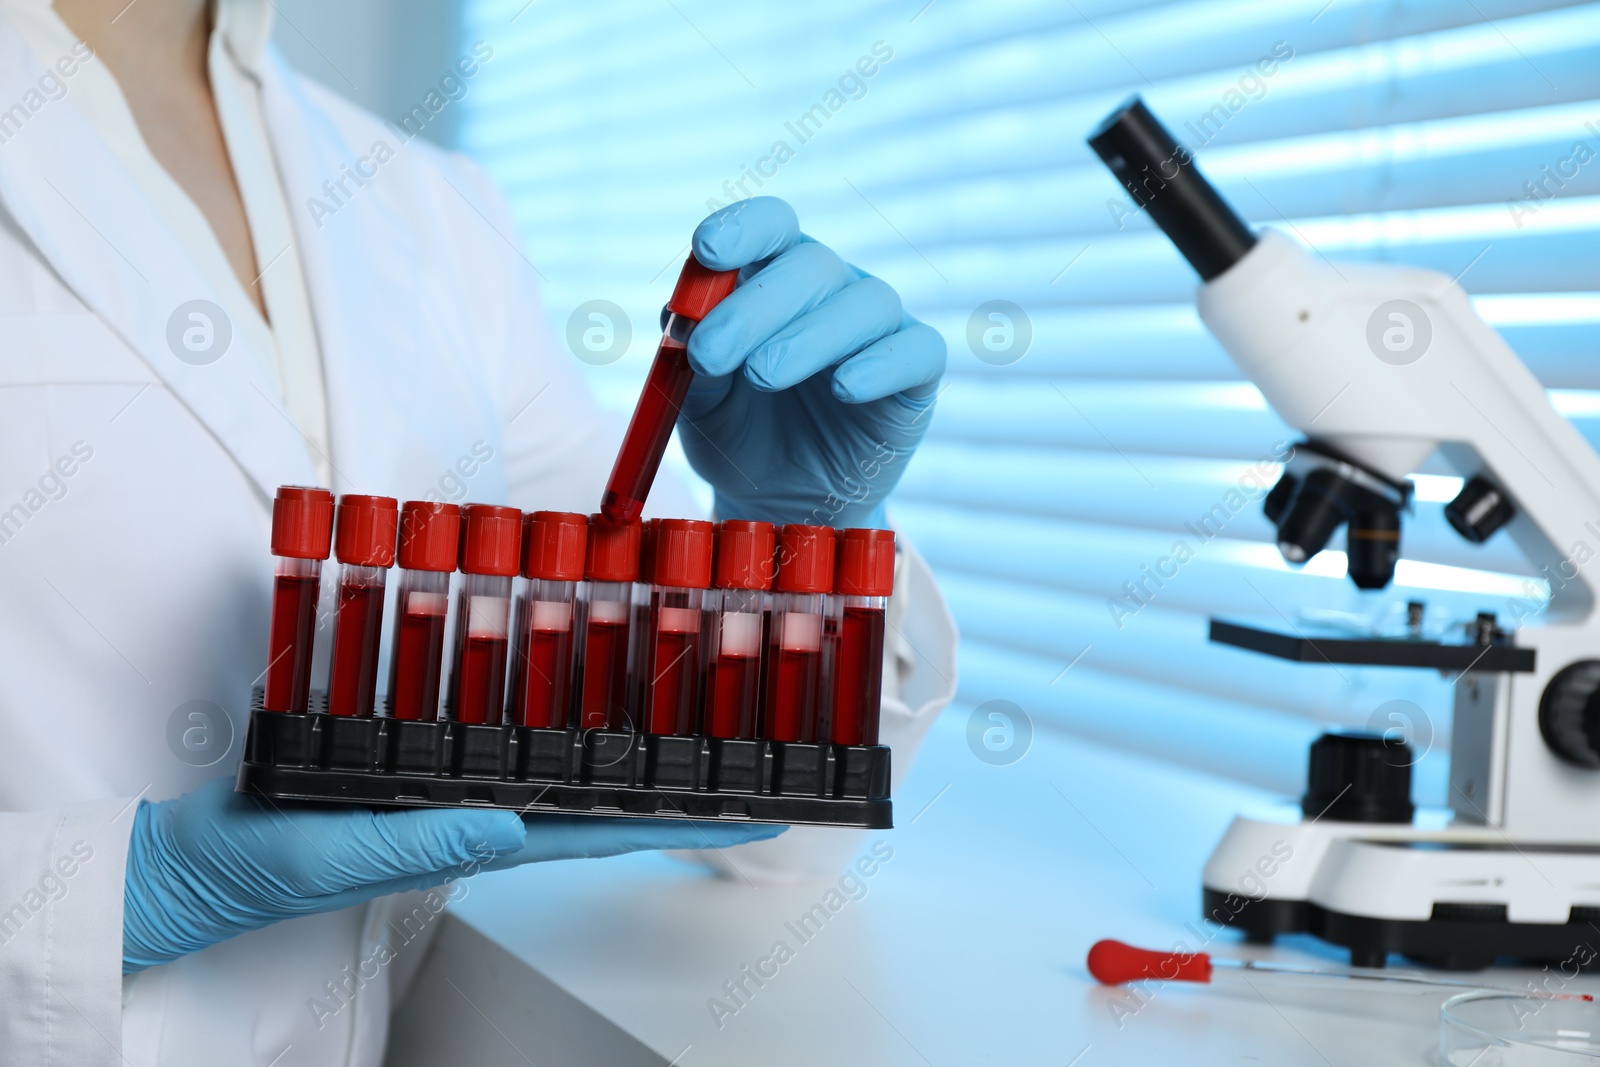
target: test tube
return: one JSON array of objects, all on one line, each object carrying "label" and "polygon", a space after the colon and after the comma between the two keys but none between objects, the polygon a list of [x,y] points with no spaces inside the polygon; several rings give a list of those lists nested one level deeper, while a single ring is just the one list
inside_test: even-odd
[{"label": "test tube", "polygon": [[761,664],[768,594],[774,579],[776,529],[766,522],[723,520],[717,530],[713,601],[714,619],[711,629],[708,659],[705,733],[710,737],[744,739],[755,738],[761,693]]},{"label": "test tube", "polygon": [[641,524],[636,521],[619,526],[608,523],[598,514],[590,517],[585,568],[586,583],[579,592],[581,646],[578,721],[581,729],[624,729],[631,726],[628,711],[631,653],[633,585],[638,576]]},{"label": "test tube", "polygon": [[763,736],[776,741],[813,742],[818,738],[821,696],[822,639],[827,597],[832,588],[835,557],[834,530],[825,526],[793,524],[780,528],[775,587],[770,612],[766,699],[763,710]]},{"label": "test tube", "polygon": [[655,550],[657,531],[661,520],[656,518],[642,520],[640,528],[639,563],[638,581],[648,587],[654,580]]},{"label": "test tube", "polygon": [[402,506],[399,527],[399,572],[389,688],[390,715],[396,719],[433,721],[438,715],[450,576],[456,567],[459,548],[460,513],[456,504],[425,501],[408,501]]},{"label": "test tube", "polygon": [[541,511],[528,515],[524,523],[522,573],[529,585],[518,601],[515,632],[517,653],[512,660],[512,724],[539,728],[566,728],[571,708],[571,686],[574,663],[573,629],[578,583],[583,577],[588,520],[581,514]]},{"label": "test tube", "polygon": [[264,681],[263,709],[270,711],[303,713],[309,710],[309,690],[322,562],[330,556],[334,503],[332,494],[321,488],[285,486],[278,488],[273,505],[271,543],[276,562],[269,637],[268,661]]},{"label": "test tube", "polygon": [[370,717],[374,711],[386,574],[395,557],[399,505],[394,498],[349,494],[342,496],[337,505],[334,553],[340,564],[338,592],[328,690],[328,713],[345,716]]},{"label": "test tube", "polygon": [[872,529],[846,529],[838,534],[834,605],[830,628],[833,632],[833,688],[829,719],[829,740],[836,745],[878,745],[887,598],[893,591],[895,559],[893,531]]},{"label": "test tube", "polygon": [[653,581],[646,644],[649,651],[641,681],[641,696],[646,732],[659,735],[688,735],[696,731],[700,689],[704,668],[714,542],[714,526],[708,521],[662,518],[656,526],[653,550]]},{"label": "test tube", "polygon": [[459,568],[464,574],[458,600],[456,641],[451,684],[450,710],[455,721],[468,724],[501,724],[509,642],[512,583],[520,565],[522,515],[518,509],[484,504],[463,505]]},{"label": "test tube", "polygon": [[655,545],[660,518],[643,519],[640,525],[638,573],[632,587],[632,632],[634,636],[629,663],[630,679],[627,703],[629,708],[642,708],[646,698],[644,687],[648,674],[652,643],[645,635],[649,634],[651,604],[655,570]]},{"label": "test tube", "polygon": [[692,253],[687,258],[666,307],[669,314],[658,349],[622,443],[602,499],[601,512],[609,522],[618,525],[638,521],[693,376],[687,358],[687,343],[696,324],[736,287],[737,271],[713,271],[701,265]]}]

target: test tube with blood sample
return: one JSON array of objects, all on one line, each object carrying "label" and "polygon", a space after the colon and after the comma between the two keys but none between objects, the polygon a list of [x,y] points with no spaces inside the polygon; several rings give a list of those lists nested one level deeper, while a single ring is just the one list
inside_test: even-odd
[{"label": "test tube with blood sample", "polygon": [[611,524],[598,514],[590,517],[585,568],[586,583],[579,590],[580,641],[579,724],[580,729],[632,729],[628,713],[631,655],[633,585],[638,576],[641,524],[636,521],[619,525]]},{"label": "test tube with blood sample", "polygon": [[887,598],[892,594],[895,562],[894,535],[892,531],[872,529],[847,529],[839,533],[833,603],[829,626],[831,632],[833,685],[828,740],[841,745],[878,745]]},{"label": "test tube with blood sample", "polygon": [[762,718],[762,735],[765,739],[793,742],[814,742],[818,737],[822,667],[822,637],[827,595],[832,589],[835,558],[835,531],[825,526],[791,524],[780,528],[775,588],[770,611],[766,696]]},{"label": "test tube with blood sample", "polygon": [[768,597],[775,573],[776,527],[766,522],[724,520],[717,527],[713,601],[714,615],[709,637],[704,733],[717,738],[748,739],[755,738],[761,697],[761,665]]},{"label": "test tube with blood sample", "polygon": [[655,544],[660,518],[643,519],[640,524],[639,569],[632,587],[631,622],[633,638],[629,665],[630,679],[627,704],[630,709],[639,709],[639,719],[642,723],[642,709],[646,700],[645,683],[647,679],[652,640],[645,636],[649,631],[652,594],[655,570]]},{"label": "test tube with blood sample", "polygon": [[371,717],[374,708],[387,568],[395,561],[399,505],[394,498],[349,494],[342,496],[337,504],[334,549],[340,568],[328,692],[328,713],[343,716]]},{"label": "test tube with blood sample", "polygon": [[669,314],[659,346],[614,465],[602,499],[601,512],[608,521],[617,525],[638,521],[693,376],[686,354],[689,338],[696,325],[736,287],[738,271],[713,271],[701,265],[691,252],[684,265],[666,307]]},{"label": "test tube with blood sample", "polygon": [[652,556],[652,590],[645,642],[648,650],[640,685],[645,731],[653,734],[684,736],[696,731],[706,643],[715,528],[710,522],[682,519],[661,519],[656,525]]},{"label": "test tube with blood sample", "polygon": [[567,727],[571,708],[571,686],[574,667],[573,632],[578,583],[583,579],[588,520],[583,514],[541,511],[528,515],[524,523],[522,573],[529,585],[518,601],[512,674],[511,722],[515,725],[543,728]]},{"label": "test tube with blood sample", "polygon": [[399,571],[388,697],[390,713],[395,719],[432,721],[437,718],[441,683],[443,650],[451,573],[455,570],[459,551],[460,512],[456,504],[425,501],[407,501],[401,509],[399,527]]},{"label": "test tube with blood sample", "polygon": [[456,721],[468,724],[501,725],[508,654],[512,584],[520,566],[522,515],[516,508],[470,503],[463,507],[459,567],[464,576],[458,597],[457,626],[451,686],[450,711]]},{"label": "test tube with blood sample", "polygon": [[321,488],[286,486],[278,488],[273,505],[271,543],[276,562],[269,639],[268,661],[264,681],[263,708],[268,711],[301,713],[309,710],[310,679],[322,563],[329,556],[333,526],[334,499],[331,493]]}]

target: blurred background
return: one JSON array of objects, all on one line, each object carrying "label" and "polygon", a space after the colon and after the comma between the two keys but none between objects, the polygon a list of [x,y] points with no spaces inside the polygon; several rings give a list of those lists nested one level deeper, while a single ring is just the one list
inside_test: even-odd
[{"label": "blurred background", "polygon": [[1298,572],[1281,563],[1259,501],[1292,437],[1197,322],[1191,270],[1125,197],[1084,144],[1085,133],[1130,93],[1140,93],[1249,221],[1278,228],[1329,257],[1417,264],[1456,276],[1592,443],[1600,429],[1600,4],[1502,0],[828,0],[801,5],[694,0],[278,0],[277,44],[302,71],[395,122],[425,99],[459,57],[476,56],[482,68],[428,123],[425,135],[483,164],[511,201],[524,244],[542,276],[553,345],[579,362],[608,408],[630,408],[657,338],[657,317],[694,226],[710,209],[754,193],[789,199],[807,231],[890,283],[949,340],[950,368],[928,439],[891,503],[891,516],[936,568],[964,634],[958,714],[1007,700],[1038,730],[1067,731],[1286,792],[1302,788],[1306,745],[1328,722],[1402,732],[1419,751],[1418,801],[1444,801],[1452,680],[1413,672],[1293,665],[1207,644],[1206,617],[1219,614],[1278,622],[1326,611],[1379,620],[1417,599],[1435,616],[1497,611],[1503,625],[1531,619],[1548,588],[1502,537],[1471,547],[1447,528],[1440,511],[1461,484],[1443,466],[1422,469],[1395,587],[1375,596],[1355,591],[1335,550]]}]

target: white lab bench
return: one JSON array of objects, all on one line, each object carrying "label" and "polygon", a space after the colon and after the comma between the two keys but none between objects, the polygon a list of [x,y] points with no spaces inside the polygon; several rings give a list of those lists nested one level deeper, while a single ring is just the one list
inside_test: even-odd
[{"label": "white lab bench", "polygon": [[[1083,968],[1087,947],[1104,936],[1153,947],[1200,943],[1198,872],[1236,808],[1270,799],[1255,790],[1042,731],[1024,758],[1010,767],[983,764],[966,747],[964,722],[954,713],[936,725],[896,802],[896,829],[866,836],[893,849],[855,901],[824,900],[825,887],[754,889],[659,855],[549,864],[478,877],[452,913],[407,1005],[397,1013],[390,1067],[456,1062],[478,1065],[671,1064],[692,1067],[864,1064],[927,1067],[1186,1063],[1382,1067],[1436,1063],[1438,1007],[1449,991],[1376,984],[1222,975],[1214,986],[1153,986],[1144,997],[1096,986]],[[1257,949],[1224,932],[1208,946],[1219,955],[1253,955],[1303,962],[1342,962],[1342,954],[1302,936]],[[750,967],[769,973],[735,1013],[717,1019],[707,1001],[736,1005],[723,988]],[[817,903],[839,906],[818,929],[796,924]],[[1503,970],[1487,975],[1498,985],[1520,985],[1529,974]],[[1600,979],[1583,978],[1568,988],[1600,993]],[[780,940],[793,953],[780,963],[772,957]]]}]

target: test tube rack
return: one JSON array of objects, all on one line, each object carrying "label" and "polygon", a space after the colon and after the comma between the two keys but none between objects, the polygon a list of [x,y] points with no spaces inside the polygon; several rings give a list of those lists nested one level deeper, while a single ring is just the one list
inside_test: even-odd
[{"label": "test tube rack", "polygon": [[239,791],[288,800],[339,801],[385,806],[492,807],[526,811],[723,820],[877,828],[891,827],[890,748],[684,736],[661,736],[629,731],[557,729],[326,715],[324,694],[314,693],[311,713],[289,714],[261,710],[261,689],[255,689],[249,734],[237,781]]},{"label": "test tube rack", "polygon": [[[284,487],[274,508],[274,554],[279,560],[267,683],[255,689],[237,791],[281,800],[346,802],[373,806],[492,807],[519,811],[885,828],[892,826],[890,749],[876,743],[880,677],[863,667],[881,660],[882,616],[892,581],[892,537],[884,531],[854,530],[837,534],[842,565],[834,582],[834,530],[729,522],[726,557],[717,527],[717,581],[712,583],[710,523],[661,519],[661,547],[590,519],[587,553],[581,515],[467,505],[460,526],[438,506],[409,501],[399,514],[429,514],[428,522],[398,522],[392,498],[349,496],[339,501],[339,564],[369,594],[347,601],[362,611],[346,635],[361,638],[357,670],[340,654],[345,585],[334,625],[335,664],[328,690],[309,688],[321,561],[330,557],[334,499],[323,490]],[[572,612],[564,626],[576,630],[589,613],[590,577],[630,600],[640,625],[676,634],[685,610],[665,599],[685,589],[703,617],[697,662],[684,672],[676,656],[655,679],[671,678],[686,715],[651,716],[645,676],[630,664],[626,700],[595,719],[580,687],[587,667],[577,639],[558,675],[527,675],[548,693],[560,674],[563,694],[536,715],[512,700],[519,672],[506,676],[505,649],[518,656],[535,591],[559,580]],[[440,685],[442,615],[428,656],[398,655],[391,678],[431,676],[433,696],[398,704],[374,692],[385,571],[394,563],[397,526],[400,567],[435,571],[436,582],[420,594],[442,613],[453,567],[462,596],[450,616],[456,629],[484,625],[473,575],[499,574],[494,597],[518,603],[516,624],[501,632],[498,674],[469,686],[458,655],[449,685]],[[746,685],[738,725],[713,714],[707,634],[738,632],[744,651],[725,653],[749,661],[751,607],[766,581],[773,589],[760,623],[760,689],[787,712],[774,716],[763,699],[755,716]],[[767,690],[764,683],[792,675],[767,672],[780,647],[811,647],[813,688]],[[722,632],[713,592],[738,590],[741,627]],[[813,612],[820,601],[833,606],[798,622],[781,596],[799,591]],[[669,526],[674,554],[697,545],[699,564],[686,570],[666,564]],[[877,611],[877,646],[858,641],[861,611]],[[796,719],[790,692],[818,693],[810,710]],[[791,634],[810,634],[808,646],[790,646]],[[610,556],[596,556],[596,537],[610,544]],[[787,554],[780,533],[804,550]],[[488,553],[489,534],[507,543]],[[871,649],[850,659],[843,649]]]}]

